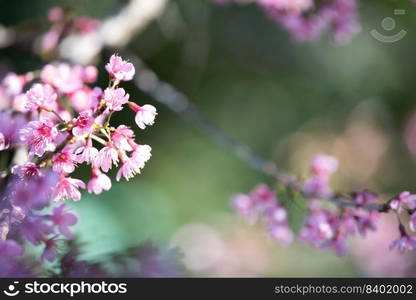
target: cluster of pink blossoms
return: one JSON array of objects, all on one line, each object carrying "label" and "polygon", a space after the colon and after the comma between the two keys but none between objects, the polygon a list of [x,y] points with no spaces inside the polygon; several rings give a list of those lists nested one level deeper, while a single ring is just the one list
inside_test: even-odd
[{"label": "cluster of pink blossoms", "polygon": [[[391,249],[397,248],[401,252],[416,249],[416,236],[408,234],[406,228],[416,233],[416,196],[408,192],[403,192],[384,205],[377,204],[378,196],[367,190],[351,194],[347,202],[338,198],[332,191],[329,184],[331,175],[336,171],[338,164],[336,158],[326,155],[318,155],[312,160],[311,169],[312,176],[304,182],[299,192],[308,203],[308,212],[297,235],[298,240],[309,244],[314,247],[334,250],[337,255],[341,256],[347,253],[346,241],[348,237],[357,233],[364,237],[370,231],[376,231],[381,213],[386,213],[392,210],[399,214],[410,216],[408,226],[404,226],[399,217],[399,238],[391,244]],[[279,203],[275,192],[266,185],[259,185],[248,195],[241,194],[234,197],[232,202],[234,209],[252,224],[260,217],[266,224],[271,237],[285,244],[290,243],[293,239],[293,232],[288,226],[288,214],[285,208]]]},{"label": "cluster of pink blossoms", "polygon": [[390,208],[396,212],[398,217],[399,223],[399,228],[400,236],[397,240],[392,243],[390,247],[391,249],[398,248],[398,250],[402,252],[408,250],[416,250],[416,235],[409,235],[406,229],[401,220],[400,215],[405,214],[405,217],[410,216],[409,224],[408,227],[411,232],[416,232],[416,195],[411,193],[405,190],[396,197],[389,202]]},{"label": "cluster of pink blossoms", "polygon": [[286,245],[291,243],[293,239],[293,233],[288,224],[288,215],[286,209],[279,203],[275,192],[266,185],[262,184],[254,188],[249,195],[243,194],[236,195],[232,200],[232,204],[235,210],[245,218],[251,224],[255,223],[259,220],[265,223],[268,231],[273,238]]},{"label": "cluster of pink blossoms", "polygon": [[[119,167],[116,176],[117,181],[123,177],[127,180],[139,173],[151,156],[151,146],[136,143],[134,131],[124,124],[114,128],[110,123],[112,114],[129,106],[134,113],[137,126],[142,129],[153,124],[157,114],[155,108],[149,104],[141,106],[129,100],[129,94],[118,84],[132,79],[135,73],[134,65],[113,54],[105,67],[110,77],[109,85],[104,91],[98,87],[91,88],[88,84],[95,82],[99,71],[93,66],[73,66],[63,63],[46,65],[40,71],[19,75],[10,72],[2,81],[0,87],[0,154],[12,162],[9,168],[3,169],[0,184],[5,187],[0,206],[0,246],[6,242],[14,245],[13,237],[19,232],[33,245],[44,245],[42,260],[55,260],[58,237],[73,238],[69,227],[75,224],[77,220],[76,216],[66,210],[64,204],[58,204],[49,214],[42,214],[40,210],[50,205],[50,200],[59,201],[67,199],[81,200],[81,189],[86,189],[91,193],[98,194],[111,188],[111,179],[105,174],[114,167]],[[91,179],[86,183],[70,176],[81,163],[91,167]]]},{"label": "cluster of pink blossoms", "polygon": [[256,2],[272,20],[288,31],[295,40],[303,42],[315,40],[326,30],[330,31],[333,38],[337,43],[344,43],[349,41],[351,37],[358,33],[361,29],[358,19],[357,4],[357,0],[331,0],[327,1],[307,0],[255,0],[251,1],[237,0],[214,0],[215,2],[223,4],[233,2]]}]

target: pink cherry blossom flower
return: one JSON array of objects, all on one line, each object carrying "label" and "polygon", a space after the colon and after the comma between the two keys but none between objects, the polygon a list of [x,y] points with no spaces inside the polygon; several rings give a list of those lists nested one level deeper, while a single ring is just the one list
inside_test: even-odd
[{"label": "pink cherry blossom flower", "polygon": [[396,248],[398,249],[398,251],[402,253],[408,250],[414,250],[416,247],[416,236],[410,236],[406,234],[402,234],[397,240],[393,241],[391,245],[390,246],[390,250],[392,250]]},{"label": "pink cherry blossom flower", "polygon": [[21,256],[24,254],[24,250],[23,247],[22,247],[13,240],[1,240],[0,243],[0,252],[2,255],[3,256],[10,258],[10,257]]},{"label": "pink cherry blossom flower", "polygon": [[265,8],[271,9],[275,9],[290,13],[292,13],[297,15],[303,12],[312,7],[314,3],[313,0],[258,0],[259,3],[265,6]]},{"label": "pink cherry blossom flower", "polygon": [[99,24],[99,21],[93,18],[86,16],[78,16],[74,21],[74,30],[78,31],[83,34],[87,34],[95,31],[97,28]]},{"label": "pink cherry blossom flower", "polygon": [[53,171],[57,172],[58,173],[72,173],[75,169],[75,162],[76,156],[71,152],[73,151],[69,149],[65,149],[59,153],[55,154],[52,160],[53,166],[52,164]]},{"label": "pink cherry blossom flower", "polygon": [[92,116],[90,111],[83,111],[85,112],[81,112],[77,118],[73,120],[74,126],[72,130],[73,135],[76,136],[83,136],[91,133],[92,130],[94,125],[94,119]]},{"label": "pink cherry blossom flower", "polygon": [[410,222],[409,226],[410,230],[413,230],[411,231],[416,232],[416,211],[414,212],[413,212],[410,218]]},{"label": "pink cherry blossom flower", "polygon": [[103,190],[104,190],[108,191],[111,187],[112,186],[110,178],[106,175],[101,172],[98,168],[93,168],[93,174],[91,179],[88,183],[87,188],[89,193],[100,194],[101,194]]},{"label": "pink cherry blossom flower", "polygon": [[83,70],[82,75],[83,80],[87,83],[92,83],[96,81],[98,75],[98,71],[96,67],[91,65],[90,66],[86,66]]},{"label": "pink cherry blossom flower", "polygon": [[119,81],[128,81],[132,79],[135,73],[135,69],[133,65],[134,64],[124,61],[121,57],[114,54],[110,57],[110,59],[109,63],[107,63],[105,67],[107,71],[110,75],[110,78],[115,79]]},{"label": "pink cherry blossom flower", "polygon": [[36,176],[41,176],[43,175],[39,168],[35,163],[29,162],[28,163],[21,165],[17,165],[13,166],[12,170],[12,174],[17,175],[20,179],[24,179]]},{"label": "pink cherry blossom flower", "polygon": [[31,243],[36,246],[40,244],[44,239],[45,241],[45,237],[53,232],[53,229],[51,225],[45,223],[43,219],[39,218],[34,218],[36,219],[26,219],[22,224],[22,233],[25,238]]},{"label": "pink cherry blossom flower", "polygon": [[392,209],[400,212],[402,209],[404,205],[406,205],[411,209],[415,209],[416,207],[416,195],[411,193],[407,191],[405,191],[401,193],[395,198],[390,202],[390,206]]},{"label": "pink cherry blossom flower", "polygon": [[76,162],[81,163],[85,162],[88,163],[93,163],[97,156],[99,152],[95,147],[93,147],[91,138],[88,138],[85,145],[80,147],[75,150],[75,154],[77,154]]},{"label": "pink cherry blossom flower", "polygon": [[129,105],[132,110],[136,113],[135,117],[135,121],[139,128],[141,129],[145,129],[147,124],[149,126],[154,124],[155,117],[157,116],[156,108],[153,106],[148,104],[141,106],[138,105],[133,102],[129,102]]},{"label": "pink cherry blossom flower", "polygon": [[[346,237],[346,236],[351,234],[351,235],[356,233],[357,221],[357,215],[354,215],[354,210],[352,209],[344,209],[341,213],[332,220],[332,222],[336,228],[338,233],[338,237],[341,236]],[[366,215],[361,216],[362,217]],[[365,228],[368,229],[370,228]]]},{"label": "pink cherry blossom flower", "polygon": [[332,190],[328,184],[328,181],[319,177],[315,177],[307,180],[304,184],[303,190],[305,194],[309,196],[309,197],[326,198],[332,196]]},{"label": "pink cherry blossom flower", "polygon": [[122,159],[122,165],[118,171],[116,175],[116,180],[118,181],[120,180],[122,176],[128,181],[129,181],[129,179],[134,177],[135,174],[140,174],[141,167],[142,169],[144,165],[141,161],[140,161],[124,156]]},{"label": "pink cherry blossom flower", "polygon": [[118,156],[118,152],[114,147],[112,143],[107,143],[107,145],[100,150],[97,156],[94,161],[93,165],[101,168],[104,172],[108,172],[111,168],[113,164],[117,166],[118,160],[119,160]]},{"label": "pink cherry blossom flower", "polygon": [[130,141],[134,138],[134,132],[128,127],[124,125],[119,125],[113,133],[112,131],[111,137],[112,141],[116,148],[126,151],[132,151],[133,149],[129,142]]},{"label": "pink cherry blossom flower", "polygon": [[137,164],[141,166],[142,169],[144,167],[146,162],[151,158],[151,152],[152,148],[148,145],[135,145],[134,150],[131,154],[131,158],[135,161],[137,162]]},{"label": "pink cherry blossom flower", "polygon": [[278,241],[282,244],[285,245],[289,245],[294,239],[294,235],[291,229],[287,226],[279,224],[274,224],[269,230],[270,236],[274,239]]},{"label": "pink cherry blossom flower", "polygon": [[55,139],[58,135],[58,131],[52,122],[47,120],[42,121],[35,121],[29,122],[26,127],[20,130],[20,137],[22,141],[26,143],[29,148],[29,153],[32,157],[34,154],[38,156],[43,156],[44,153],[48,151],[54,151],[56,147],[55,143]]},{"label": "pink cherry blossom flower", "polygon": [[58,227],[60,233],[66,237],[66,238],[71,239],[73,238],[73,235],[69,228],[71,226],[77,223],[77,217],[72,213],[68,212],[65,210],[66,208],[65,204],[61,204],[53,209],[53,214],[48,216],[48,220],[50,220],[54,225]]},{"label": "pink cherry blossom flower", "polygon": [[107,107],[112,111],[119,111],[123,109],[123,105],[128,102],[129,97],[129,93],[128,95],[123,88],[119,88],[113,89],[111,88],[107,88],[104,92],[104,99],[106,102]]},{"label": "pink cherry blossom flower", "polygon": [[41,74],[41,79],[46,82],[52,85],[59,91],[63,93],[71,93],[83,87],[82,77],[83,71],[83,67],[77,65],[72,67],[66,63],[61,63],[56,66],[51,64],[47,65],[42,69]]},{"label": "pink cherry blossom flower", "polygon": [[55,201],[68,199],[72,199],[75,201],[79,201],[81,198],[81,194],[79,190],[77,189],[81,188],[85,189],[85,183],[78,179],[62,176],[58,183],[54,189],[52,195],[52,197]]},{"label": "pink cherry blossom flower", "polygon": [[263,8],[269,17],[289,32],[295,40],[302,42],[311,41],[316,39],[327,29],[329,29],[335,42],[339,44],[343,44],[351,39],[351,37],[360,31],[361,27],[358,21],[357,4],[357,0],[333,0],[322,3],[318,1],[306,0],[257,0],[256,2]]},{"label": "pink cherry blossom flower", "polygon": [[0,151],[6,150],[9,146],[9,145],[6,140],[5,135],[4,137],[3,133],[0,132]]},{"label": "pink cherry blossom flower", "polygon": [[354,196],[354,201],[357,206],[364,206],[374,204],[377,199],[377,195],[367,190],[364,190],[364,191],[357,193]]},{"label": "pink cherry blossom flower", "polygon": [[27,98],[26,109],[33,111],[39,109],[47,110],[48,111],[52,110],[56,105],[57,95],[52,87],[48,84],[44,84],[36,83],[32,87],[26,94]]}]

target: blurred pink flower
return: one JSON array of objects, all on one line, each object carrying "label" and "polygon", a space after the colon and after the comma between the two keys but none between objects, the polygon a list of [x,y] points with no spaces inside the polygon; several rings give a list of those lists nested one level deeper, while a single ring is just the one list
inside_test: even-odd
[{"label": "blurred pink flower", "polygon": [[79,114],[77,118],[73,120],[74,126],[72,130],[73,135],[76,136],[82,136],[90,134],[92,132],[94,123],[94,119],[90,111],[84,111]]},{"label": "blurred pink flower", "polygon": [[87,138],[85,145],[80,147],[76,149],[75,154],[77,154],[76,162],[81,163],[85,162],[88,163],[93,163],[97,156],[99,151],[94,147],[93,146],[91,138]]},{"label": "blurred pink flower", "polygon": [[69,148],[65,149],[59,153],[55,154],[52,160],[52,165],[53,171],[57,172],[58,173],[72,173],[75,169],[76,163],[75,158],[76,160],[76,157]]},{"label": "blurred pink flower", "polygon": [[57,240],[56,236],[53,237],[48,239],[44,241],[45,245],[45,247],[41,255],[41,261],[43,262],[47,261],[52,262],[56,259],[57,253]]},{"label": "blurred pink flower", "polygon": [[112,132],[111,137],[113,144],[119,149],[125,151],[132,151],[133,149],[129,142],[134,138],[134,132],[128,127],[124,125],[120,125]]},{"label": "blurred pink flower", "polygon": [[315,156],[312,161],[311,168],[312,173],[317,177],[324,179],[329,179],[330,176],[337,170],[338,166],[338,162],[336,158],[332,156],[321,154],[316,156]]},{"label": "blurred pink flower", "polygon": [[311,8],[314,4],[313,0],[257,0],[260,4],[267,8],[272,8],[295,14],[299,14]]},{"label": "blurred pink flower", "polygon": [[37,83],[33,85],[31,89],[26,93],[27,98],[26,109],[33,111],[40,109],[49,111],[55,108],[56,104],[57,95],[54,90],[50,85]]},{"label": "blurred pink flower", "polygon": [[91,66],[87,66],[83,69],[82,76],[83,80],[87,83],[92,83],[96,81],[98,74],[98,70],[95,66],[89,65]]}]

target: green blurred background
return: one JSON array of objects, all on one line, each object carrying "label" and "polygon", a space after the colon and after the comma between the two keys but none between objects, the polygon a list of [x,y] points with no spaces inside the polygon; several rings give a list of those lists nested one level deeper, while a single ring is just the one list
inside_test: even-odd
[{"label": "green blurred background", "polygon": [[[127,46],[139,56],[165,81],[170,83],[189,97],[194,104],[225,132],[248,145],[259,154],[274,161],[283,168],[306,176],[309,158],[318,151],[333,154],[340,159],[341,167],[334,181],[334,187],[341,190],[371,187],[388,196],[404,189],[414,190],[416,170],[415,160],[405,142],[404,128],[415,107],[415,67],[416,29],[415,7],[408,1],[360,1],[362,32],[346,46],[335,46],[327,36],[310,44],[298,44],[292,41],[288,34],[269,20],[255,5],[218,6],[207,0],[178,0],[170,2],[161,17],[153,22]],[[234,194],[248,191],[259,182],[271,183],[269,179],[254,171],[227,150],[219,146],[194,125],[179,117],[127,83],[125,88],[138,103],[149,103],[157,106],[159,114],[154,126],[137,133],[139,142],[152,145],[154,155],[141,174],[129,182],[114,183],[111,190],[98,196],[84,195],[82,201],[70,204],[81,217],[76,232],[85,243],[84,254],[91,258],[144,241],[151,241],[165,247],[178,246],[184,253],[184,262],[191,276],[358,276],[409,275],[413,260],[413,256],[399,256],[389,252],[386,245],[376,246],[379,236],[374,235],[368,244],[351,241],[351,255],[340,259],[328,251],[317,250],[298,244],[284,248],[269,239],[261,226],[252,228],[237,218],[230,207],[230,199]],[[42,19],[51,6],[69,4],[79,14],[102,18],[114,13],[127,2],[112,0],[40,1],[4,0],[0,2],[0,23],[9,26],[34,18]],[[384,33],[380,21],[389,16],[396,19],[397,30],[407,30],[405,39],[392,44],[379,43],[369,33],[372,28]],[[39,68],[42,62],[36,58],[23,56],[10,50],[0,53],[0,63],[18,72]],[[115,122],[134,126],[133,116],[126,110],[114,118]],[[289,207],[294,216],[305,214],[301,204],[295,203]],[[405,16],[393,16],[395,8],[406,9]],[[87,178],[89,173],[83,168],[74,177]],[[397,265],[403,266],[396,274],[390,270]],[[376,252],[380,261],[368,262]],[[99,67],[101,71],[107,58],[103,55]]]}]

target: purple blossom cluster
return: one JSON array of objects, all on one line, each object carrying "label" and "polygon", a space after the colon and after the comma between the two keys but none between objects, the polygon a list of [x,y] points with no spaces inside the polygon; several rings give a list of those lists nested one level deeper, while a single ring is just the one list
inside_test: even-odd
[{"label": "purple blossom cluster", "polygon": [[308,0],[255,0],[251,1],[233,0],[214,0],[216,3],[225,4],[232,2],[254,2],[263,9],[268,16],[275,22],[287,30],[296,41],[303,42],[313,41],[319,38],[323,32],[330,31],[332,37],[336,43],[343,44],[347,42],[356,34],[360,32],[361,28],[358,18],[358,8],[357,0],[330,0],[326,1]]},{"label": "purple blossom cluster", "polygon": [[[127,180],[139,173],[151,156],[151,146],[136,143],[134,131],[126,125],[112,126],[110,122],[112,114],[123,110],[125,106],[130,107],[134,114],[137,126],[142,129],[153,124],[157,113],[155,108],[149,104],[141,106],[131,101],[128,93],[118,85],[124,81],[131,80],[135,73],[134,65],[113,54],[105,67],[109,75],[109,85],[105,90],[88,86],[97,79],[98,71],[94,66],[71,65],[64,63],[48,64],[40,70],[21,75],[9,72],[0,83],[0,154],[7,162],[1,171],[0,183],[1,187],[0,218],[0,264],[11,274],[21,274],[13,271],[18,261],[9,258],[23,255],[23,241],[28,242],[36,246],[43,245],[41,261],[55,262],[57,256],[58,242],[61,238],[72,239],[73,235],[69,228],[77,222],[77,217],[66,209],[63,200],[70,199],[77,201],[81,199],[81,189],[86,189],[90,193],[99,194],[111,188],[111,180],[106,174],[111,168],[119,166],[116,176],[117,182],[123,177]],[[91,167],[91,177],[88,183],[70,176],[82,163]]]},{"label": "purple blossom cluster", "polygon": [[347,255],[347,250],[346,241],[348,236],[353,235],[357,233],[365,237],[368,231],[373,231],[377,230],[379,218],[379,212],[375,210],[366,210],[359,200],[366,197],[368,205],[374,203],[378,196],[367,191],[355,194],[351,207],[339,207],[333,206],[327,207],[318,199],[309,199],[309,207],[308,212],[298,236],[299,240],[307,243],[314,247],[322,249],[332,249],[339,256]]},{"label": "purple blossom cluster", "polygon": [[400,237],[391,244],[390,248],[392,249],[397,248],[401,252],[408,250],[416,250],[416,235],[410,235],[406,229],[406,226],[402,222],[400,216],[404,214],[406,216],[410,216],[408,227],[411,232],[416,232],[416,195],[411,193],[407,191],[404,191],[394,198],[389,202],[390,207],[397,215],[399,223],[399,227]]},{"label": "purple blossom cluster", "polygon": [[293,239],[293,233],[288,224],[288,214],[285,208],[278,201],[276,193],[266,185],[262,184],[254,188],[249,195],[243,194],[238,195],[233,198],[232,203],[235,210],[246,219],[249,223],[253,224],[260,221],[266,224],[269,233],[271,237],[285,245],[290,244]]},{"label": "purple blossom cluster", "polygon": [[[298,194],[302,196],[307,203],[308,209],[301,228],[297,234],[297,239],[314,247],[322,249],[332,249],[339,256],[345,255],[347,251],[347,238],[356,234],[365,237],[368,232],[377,230],[381,213],[387,213],[392,211],[397,214],[397,218],[399,223],[398,227],[400,235],[398,239],[392,242],[390,249],[397,249],[401,252],[416,249],[416,236],[407,232],[416,232],[416,195],[406,191],[401,193],[382,205],[378,201],[379,196],[367,190],[353,193],[347,197],[347,201],[340,198],[333,192],[329,184],[331,175],[337,170],[338,162],[334,157],[326,155],[317,155],[311,162],[311,177],[305,180],[301,186],[297,188]],[[289,214],[277,199],[276,192],[266,185],[259,185],[249,195],[241,194],[234,197],[231,203],[238,214],[243,216],[249,223],[253,224],[259,219],[265,222],[267,229],[271,236],[284,244],[291,243],[294,235],[288,225]],[[409,220],[406,227],[402,221],[405,217]]]}]

